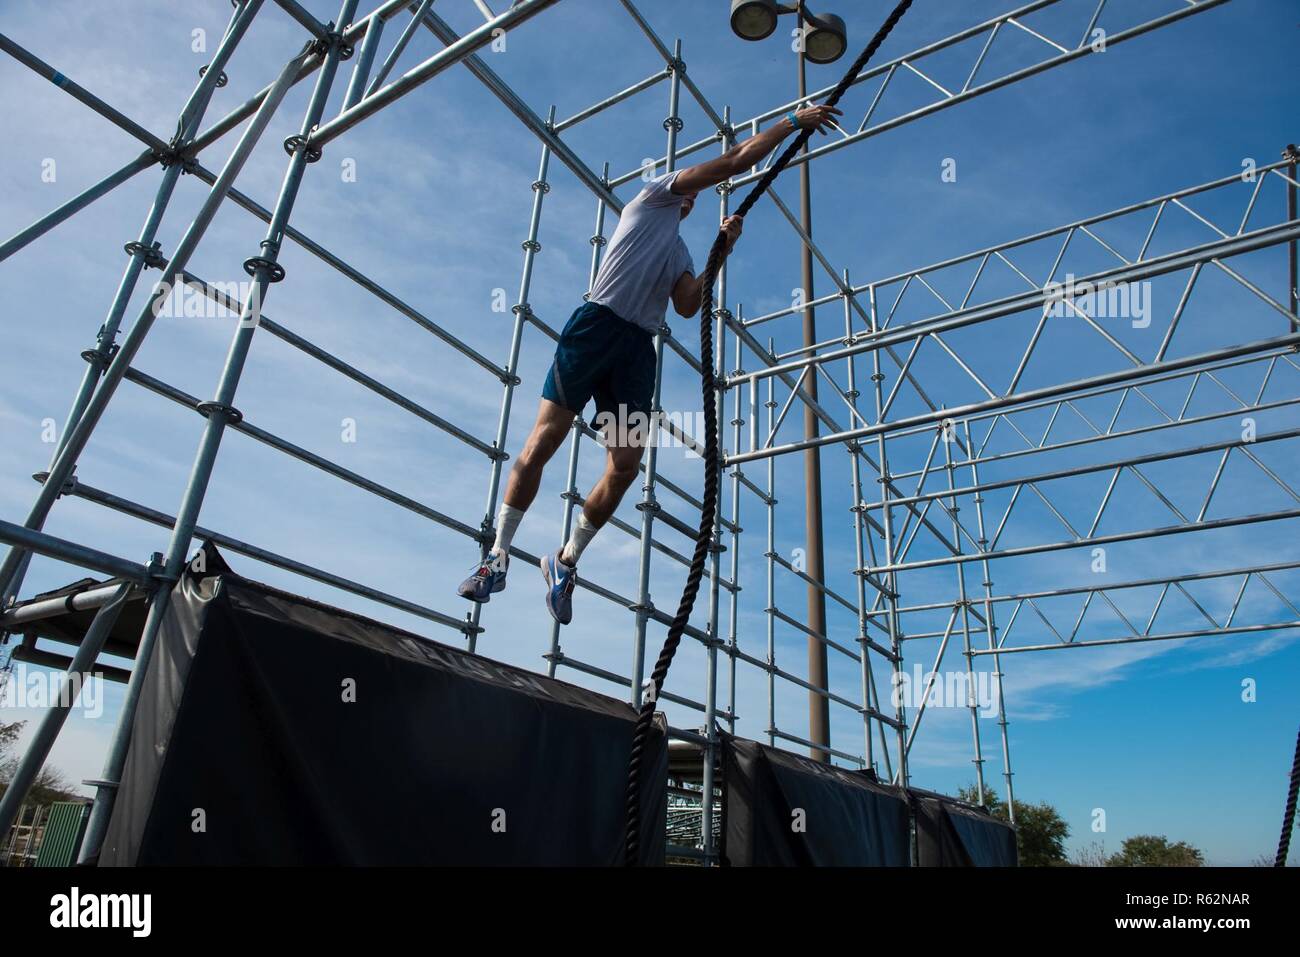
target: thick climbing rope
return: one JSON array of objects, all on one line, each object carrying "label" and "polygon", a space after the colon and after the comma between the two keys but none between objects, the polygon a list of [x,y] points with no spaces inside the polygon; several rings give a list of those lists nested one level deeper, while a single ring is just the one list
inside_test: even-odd
[{"label": "thick climbing rope", "polygon": [[1284,820],[1274,867],[1285,867],[1288,856],[1291,836],[1294,825],[1298,793],[1300,789],[1300,734],[1298,734],[1296,747],[1290,779],[1289,791],[1284,813]]},{"label": "thick climbing rope", "polygon": [[[703,292],[700,316],[700,354],[705,433],[705,484],[699,529],[686,581],[676,613],[650,678],[635,727],[627,780],[626,809],[625,864],[632,867],[638,862],[641,824],[640,804],[641,786],[640,776],[645,745],[653,720],[656,704],[696,600],[707,554],[713,539],[715,511],[717,506],[719,463],[712,330],[714,315],[713,290],[728,238],[720,229],[710,251],[701,282]],[[912,4],[912,0],[901,0],[864,50],[849,68],[824,102],[826,106],[834,107]],[[734,212],[743,219],[811,136],[814,128],[804,128],[771,166]]]}]

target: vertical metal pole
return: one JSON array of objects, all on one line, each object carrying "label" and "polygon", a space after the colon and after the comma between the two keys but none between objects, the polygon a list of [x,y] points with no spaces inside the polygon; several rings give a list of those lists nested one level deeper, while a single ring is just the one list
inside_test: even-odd
[{"label": "vertical metal pole", "polygon": [[20,861],[25,863],[29,857],[33,857],[33,847],[43,819],[45,819],[47,812],[47,808],[38,805],[35,810],[27,835],[27,840],[21,856]]},{"label": "vertical metal pole", "polygon": [[[529,300],[535,257],[542,247],[538,239],[543,198],[551,189],[546,179],[551,151],[545,144],[541,151],[537,179],[530,185],[534,195],[527,238],[523,242],[524,258],[517,302],[512,308],[514,316],[510,347],[503,384],[503,395],[494,445],[495,450],[491,466],[484,514],[481,523],[481,554],[485,557],[491,541],[503,466],[509,455],[505,452],[514,390],[521,383],[517,371],[523,331],[527,318],[533,315]],[[475,654],[479,631],[477,627],[484,605],[475,602],[468,616],[467,649]],[[547,120],[548,126],[554,123],[555,108],[552,104]]]},{"label": "vertical metal pole", "polygon": [[7,833],[46,760],[55,741],[86,682],[93,677],[93,667],[104,644],[124,605],[133,585],[127,582],[121,584],[108,601],[100,607],[66,671],[60,676],[58,692],[42,716],[33,738],[16,768],[0,803],[0,834]]},{"label": "vertical metal pole", "polygon": [[[958,561],[955,565],[957,578],[958,600],[962,624],[963,645],[967,674],[967,704],[970,713],[977,783],[978,804],[983,807],[985,790],[983,771],[983,760],[979,724],[979,708],[976,694],[975,673],[970,632],[970,607],[965,584],[965,563]],[[955,433],[955,424],[950,420],[944,420],[938,425],[942,432],[941,438],[945,454],[945,468],[950,492],[956,488],[952,446],[957,440]],[[954,541],[958,554],[963,553],[958,502],[955,495],[949,497],[949,503]],[[968,457],[973,461],[972,451],[968,443],[966,449]]]},{"label": "vertical metal pole", "polygon": [[[871,670],[870,651],[868,643],[866,584],[864,576],[859,572],[855,577],[857,597],[861,686],[865,744],[864,759],[867,768],[875,769],[871,716],[871,692],[874,682]],[[856,443],[848,443],[851,467],[851,486],[853,498],[856,568],[861,569],[866,566],[864,543],[864,505],[861,489],[861,475],[860,446]],[[853,410],[857,411],[859,394],[856,385],[855,357],[851,355],[846,358],[847,386],[846,395]],[[845,338],[850,342],[853,337],[851,298],[846,294],[844,300]],[[844,289],[851,289],[849,273],[846,269],[843,274]]]},{"label": "vertical metal pole", "polygon": [[[775,558],[776,554],[775,547],[775,456],[768,456],[767,461],[767,482],[766,593],[767,658],[768,666],[767,679],[768,745],[776,747],[775,688]],[[770,436],[774,426],[775,411],[777,404],[774,398],[775,375],[766,377],[767,397],[765,404],[767,410],[765,434]],[[774,341],[768,338],[768,359],[775,363]],[[751,417],[756,421],[758,416],[755,412]],[[751,379],[751,391],[755,388]]]},{"label": "vertical metal pole", "polygon": [[[806,498],[805,516],[806,534],[806,575],[818,585],[825,585],[821,489],[820,447],[810,447],[804,451]],[[830,739],[829,696],[809,690],[809,740],[814,746],[809,749],[810,757],[827,763],[831,761]],[[808,663],[808,681],[813,687],[829,690],[828,650],[823,639],[810,634],[807,639]],[[811,582],[807,587],[808,628],[817,635],[827,635],[825,593]],[[801,227],[810,240],[813,234],[810,186],[810,163],[805,161],[800,166]],[[805,304],[814,299],[812,251],[809,244],[801,242],[803,295]],[[815,308],[806,304],[803,310],[803,346],[811,349],[817,342]],[[811,405],[804,403],[804,438],[809,441],[819,435],[820,423]],[[801,35],[797,59],[799,100],[801,105],[806,96],[806,58]],[[818,395],[816,374],[807,376],[805,387],[809,397],[816,403]],[[798,1],[798,28],[803,29],[804,2]],[[801,152],[806,157],[809,149],[806,143]]]},{"label": "vertical metal pole", "polygon": [[[571,427],[571,440],[562,519],[562,538],[567,542],[572,530],[573,516],[579,495],[576,482],[581,440],[583,436],[583,421],[580,416],[576,416]],[[588,293],[584,293],[584,300],[588,299],[590,289],[594,287],[601,263],[603,247],[607,244],[603,234],[606,207],[604,199],[598,199],[594,231],[589,241],[592,247],[592,252],[589,272]],[[548,657],[548,676],[555,677],[561,653],[559,639],[561,625],[553,620],[551,627],[550,651]],[[602,182],[607,184],[610,165],[606,162],[603,167]]]},{"label": "vertical metal pole", "polygon": [[[1291,182],[1287,184],[1287,221],[1294,221],[1297,217],[1297,163],[1300,159],[1300,147],[1289,143],[1283,152],[1283,158],[1288,160],[1288,171]],[[1297,242],[1293,239],[1289,245],[1288,265],[1289,269],[1289,299],[1292,315],[1300,315],[1300,280],[1298,276]]]},{"label": "vertical metal pole", "polygon": [[[713,788],[717,750],[716,719],[717,679],[717,655],[720,639],[719,588],[722,516],[722,494],[716,499],[709,564],[711,578],[709,595],[708,642],[706,653],[705,736],[702,786],[702,841],[706,865],[713,863],[714,849],[712,828]],[[718,384],[725,382],[726,320],[730,315],[726,308],[726,263],[725,259],[718,270],[715,301],[718,305],[711,318],[715,324],[715,353],[714,386],[717,400],[715,410],[717,435],[722,436],[725,430],[725,392],[718,393]],[[719,222],[727,218],[729,206],[729,189],[722,183],[717,190],[720,198]],[[730,147],[729,137],[724,136],[720,145],[723,153]],[[730,107],[725,110],[724,122],[729,125]],[[680,59],[680,40],[677,53]]]},{"label": "vertical metal pole", "polygon": [[[655,483],[659,434],[658,424],[661,413],[661,398],[664,334],[662,330],[654,336],[656,370],[651,413],[653,425],[649,431],[652,440],[647,453],[643,497],[637,508],[642,514],[638,600],[633,609],[636,615],[632,673],[631,704],[640,710],[644,680],[646,628],[652,606],[649,581],[651,560],[654,516],[660,508],[655,497]],[[679,95],[681,80],[681,42],[679,38],[674,45],[674,60],[669,90],[669,114],[663,124],[667,132],[666,173],[675,171],[677,136],[683,125],[678,113]]]},{"label": "vertical metal pole", "polygon": [[[890,569],[883,584],[886,591],[887,612],[886,619],[892,651],[894,655],[892,691],[895,701],[898,766],[896,780],[904,787],[909,785],[908,759],[906,743],[906,710],[902,696],[903,654],[898,613],[898,594],[897,573],[893,571],[895,550],[886,437],[883,432],[877,435],[877,447],[880,476],[882,525],[884,530],[884,565]],[[884,401],[880,355],[880,350],[872,350],[874,393],[877,425],[882,423]],[[869,314],[872,335],[879,332],[875,286],[870,288]]]},{"label": "vertical metal pole", "polygon": [[363,40],[340,111],[342,113],[354,106],[362,99],[373,64],[386,21],[381,17],[372,17]]},{"label": "vertical metal pole", "polygon": [[[254,286],[249,301],[244,304],[213,400],[199,406],[207,421],[164,560],[164,580],[174,582],[180,577],[226,425],[240,416],[233,404],[267,287],[285,275],[277,261],[284,235],[309,157],[307,138],[320,120],[337,70],[342,42],[341,32],[331,39],[299,135],[285,142],[293,150],[268,229],[257,256],[244,263],[253,276]],[[109,754],[87,826],[79,860],[85,861],[97,855],[105,836],[129,747],[134,714],[159,628],[169,603],[170,591],[162,587],[151,602]],[[249,132],[269,119],[297,71],[292,60],[255,116]],[[338,20],[339,30],[350,22],[358,0],[343,0]],[[218,200],[225,194],[213,188]]]},{"label": "vertical metal pole", "polygon": [[[991,655],[993,685],[996,693],[999,716],[998,721],[1000,732],[1008,810],[1010,822],[1015,823],[1013,776],[1009,753],[1008,727],[1002,681],[1003,675],[1000,665],[1000,654]],[[993,651],[997,646],[997,629],[995,621],[995,607],[992,601],[992,585],[989,561],[981,558],[984,615],[988,648]],[[983,510],[984,499],[981,493],[976,492],[974,499],[976,509],[979,547],[982,551],[987,550],[988,543]],[[968,419],[963,422],[965,440],[970,462],[971,481],[973,486],[979,487],[979,473]]]},{"label": "vertical metal pole", "polygon": [[[151,208],[135,241],[127,244],[129,259],[107,314],[97,333],[95,347],[82,353],[87,366],[63,428],[60,432],[48,468],[51,473],[73,430],[83,415],[99,382],[114,354],[115,342],[123,316],[146,264],[157,263],[159,255],[154,246],[158,229],[185,164],[177,157],[165,167]],[[180,128],[170,145],[179,151],[193,139],[224,68],[262,5],[263,0],[249,0],[235,10],[211,63],[201,76],[180,114]],[[9,574],[0,576],[0,608],[7,606],[20,590],[30,559],[30,553],[23,553]],[[39,529],[45,520],[43,515],[38,524],[27,526]]]},{"label": "vertical metal pole", "polygon": [[[738,643],[739,585],[739,555],[741,539],[741,466],[732,467],[731,556],[731,581],[733,586],[729,598],[729,631],[727,644],[729,672],[728,727],[730,733],[735,734],[736,726],[736,682]],[[741,447],[741,428],[746,423],[742,416],[739,388],[733,388],[732,396],[733,449],[739,451]],[[743,341],[739,335],[735,337],[735,371],[739,374],[742,362],[742,351]],[[743,309],[737,305],[737,321],[743,324]]]}]

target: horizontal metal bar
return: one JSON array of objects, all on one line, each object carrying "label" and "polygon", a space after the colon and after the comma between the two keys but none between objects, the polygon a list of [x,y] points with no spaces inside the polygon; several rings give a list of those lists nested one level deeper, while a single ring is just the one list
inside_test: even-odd
[{"label": "horizontal metal bar", "polygon": [[706,861],[711,859],[702,849],[673,844],[666,844],[665,853],[667,857],[692,859],[702,861]]},{"label": "horizontal metal bar", "polygon": [[[1099,433],[1049,444],[1031,445],[1027,448],[976,458],[973,463],[980,465],[1099,442],[1204,423],[1241,414],[1281,408],[1300,402],[1299,397],[1229,409],[1135,427],[1125,430]],[[1061,406],[1089,398],[1135,388],[1134,383],[1123,383],[1115,386],[1073,393],[1066,399],[1049,399],[1016,407],[1012,413],[999,410],[965,418],[971,424],[991,418],[998,419],[1052,405]],[[1288,355],[1291,349],[1267,351],[1241,359],[1209,364],[1197,369],[1151,376],[1142,380],[1141,386],[1204,374],[1209,371],[1245,365]],[[895,439],[933,431],[932,427],[922,426],[894,433]],[[923,475],[920,469],[890,475],[893,480],[905,480]],[[969,458],[965,464],[972,464]]]},{"label": "horizontal metal bar", "polygon": [[[899,327],[856,336],[853,345],[814,357],[778,364],[728,377],[727,389],[781,373],[793,373],[807,366],[845,360],[853,356],[925,336],[990,321],[1046,305],[1054,293],[1046,288],[1035,288],[1019,294],[977,306],[955,310]],[[1138,264],[1121,265],[1094,273],[1075,282],[1124,284],[1155,278],[1219,258],[1239,255],[1300,239],[1300,219],[1269,226],[1226,240],[1221,239],[1170,253]]]},{"label": "horizontal metal bar", "polygon": [[[1068,587],[1002,595],[992,595],[974,600],[974,605],[982,605],[986,601],[992,604],[1019,602],[1042,598],[1066,596],[1091,592],[1109,592],[1134,588],[1168,585],[1182,582],[1263,574],[1273,571],[1282,571],[1300,567],[1300,560],[1184,574],[1176,576],[1167,576],[1130,580],[1111,584]],[[895,612],[899,615],[932,611],[951,608],[953,603],[949,601],[898,607]],[[894,613],[889,609],[876,609],[865,612],[868,617],[881,617]]]},{"label": "horizontal metal bar", "polygon": [[[630,688],[631,682],[629,678],[588,663],[561,652],[555,654],[547,653],[542,657],[558,666],[563,666],[622,687]],[[705,704],[665,691],[661,692],[660,699],[672,702],[697,711],[706,712]],[[714,712],[720,717],[725,717],[721,712]]]},{"label": "horizontal metal bar", "polygon": [[[69,671],[73,663],[73,657],[21,644],[13,649],[12,656],[13,660],[48,668],[63,672]],[[129,681],[131,672],[127,669],[101,663],[97,663],[93,669],[92,674],[105,680],[123,684]]]},{"label": "horizontal metal bar", "polygon": [[[192,158],[238,125],[256,111],[272,87],[268,85],[197,137],[182,149],[183,155]],[[372,23],[389,20],[396,16],[409,4],[409,0],[386,0],[375,11],[363,18],[356,20],[343,31],[344,44],[353,45],[367,34]],[[296,85],[320,67],[324,60],[318,53],[307,58],[292,80],[291,85]]]},{"label": "horizontal metal bar", "polygon": [[[675,58],[673,54],[655,32],[636,7],[630,0],[622,0],[623,6],[670,68],[676,68]],[[726,124],[689,76],[683,66],[680,72],[680,81],[708,117],[716,130],[722,131],[728,128]]]},{"label": "horizontal metal bar", "polygon": [[991,551],[980,551],[862,570],[883,574],[1012,557],[1020,557],[1080,547],[1086,547],[1140,539],[1148,539],[1199,531],[1235,527],[1271,521],[1282,521],[1300,517],[1300,509],[1287,509],[1273,512],[1158,527],[1091,537],[1081,537],[1071,541],[1063,541]]},{"label": "horizontal metal bar", "polygon": [[[491,459],[501,457],[492,444],[473,435],[311,342],[277,323],[262,312],[258,324],[277,338],[408,412],[452,436]],[[185,283],[237,315],[243,315],[244,303],[185,270],[181,275]]]},{"label": "horizontal metal bar", "polygon": [[816,686],[807,681],[772,664],[753,657],[737,647],[727,645],[719,647],[739,662],[743,662],[786,681],[827,700],[860,714],[865,711],[882,720],[887,720],[886,716],[877,714],[875,711],[825,688]]},{"label": "horizontal metal bar", "polygon": [[168,150],[168,143],[160,138],[25,49],[7,36],[0,32],[0,49],[52,83],[159,154],[165,154]]},{"label": "horizontal metal bar", "polygon": [[636,83],[600,102],[596,103],[566,119],[554,124],[553,131],[559,133],[582,122],[627,99],[668,79],[672,74],[671,69],[664,69]]},{"label": "horizontal metal bar", "polygon": [[[482,631],[466,621],[279,554],[214,530],[196,525],[192,541],[210,540],[225,550],[243,555],[258,561],[399,610],[460,632]],[[78,481],[71,494],[167,529],[174,529],[175,519],[170,515]]]},{"label": "horizontal metal bar", "polygon": [[296,21],[318,39],[326,39],[328,31],[326,26],[318,20],[295,0],[274,0],[278,5]]},{"label": "horizontal metal bar", "polygon": [[464,60],[480,49],[492,43],[499,31],[512,29],[553,5],[558,0],[519,0],[511,8],[491,21],[482,24],[392,82],[364,98],[356,105],[318,128],[309,139],[310,146],[318,149],[381,109],[407,94],[444,70]]},{"label": "horizontal metal bar", "polygon": [[1141,635],[1118,638],[1066,642],[1053,644],[1026,646],[1002,646],[992,649],[975,649],[970,652],[973,656],[1012,654],[1026,652],[1058,650],[1068,648],[1080,648],[1189,638],[1251,633],[1296,628],[1300,628],[1300,620],[1289,620],[1275,623],[1224,627],[1201,630],[1181,631],[1155,635]]},{"label": "horizontal metal bar", "polygon": [[[550,148],[552,154],[572,172],[597,198],[603,200],[613,211],[621,213],[624,204],[611,190],[606,180],[589,168],[564,141],[550,129],[546,121],[538,115],[477,55],[470,55],[462,62],[544,145]],[[445,43],[454,44],[462,38],[430,9],[424,16],[424,25]]]},{"label": "horizontal metal bar", "polygon": [[[648,538],[653,549],[671,558],[684,567],[690,567],[690,558],[652,535]],[[616,516],[612,516],[606,523],[633,538],[639,540],[642,534],[641,530]],[[737,587],[725,578],[719,576],[718,585],[729,592]],[[573,498],[575,508],[585,505],[586,499],[574,493]],[[710,568],[706,567],[703,573],[705,579],[711,580],[713,576]],[[689,528],[674,518],[664,524],[676,523],[682,528]],[[663,518],[667,513],[660,510],[658,517]],[[694,538],[694,530],[691,530],[691,538]],[[564,497],[569,497],[568,493],[564,493]]]},{"label": "horizontal metal bar", "polygon": [[846,752],[836,749],[825,744],[816,744],[807,739],[783,731],[778,728],[773,727],[766,729],[767,733],[777,738],[801,745],[813,750],[854,762],[860,766],[865,766],[865,762],[861,755]]},{"label": "horizontal metal bar", "polygon": [[[73,611],[82,611],[96,609],[107,603],[118,591],[119,583],[112,583],[53,598],[33,600],[11,608],[0,615],[0,630],[19,630],[20,626]],[[139,600],[145,596],[145,591],[133,589],[125,600]]]},{"label": "horizontal metal bar", "polygon": [[[503,382],[508,379],[508,375],[502,367],[484,356],[348,263],[293,226],[285,225],[285,235],[297,242],[300,246],[409,319]],[[269,225],[271,217],[269,211],[238,190],[233,188],[229,191],[228,198]],[[195,176],[211,184],[216,177],[200,165],[195,170]]]},{"label": "horizontal metal bar", "polygon": [[[672,492],[687,505],[698,511],[702,509],[702,503],[693,495],[675,483],[665,478],[661,474],[656,474],[656,485]],[[598,442],[602,441],[602,433],[593,428],[584,421],[579,421],[579,427],[583,435]],[[730,520],[724,517],[720,520],[722,527],[728,531],[738,530]],[[638,465],[638,472],[643,475],[646,471],[646,465],[643,459]],[[690,535],[694,538],[694,530]],[[634,534],[639,536],[639,531]]]},{"label": "horizontal metal bar", "polygon": [[821,436],[795,443],[726,456],[726,464],[731,465],[826,445],[856,440],[870,436],[894,433],[910,427],[927,423],[937,423],[946,419],[958,420],[987,411],[1013,408],[1024,403],[1066,395],[1095,386],[1139,381],[1148,376],[1164,371],[1193,368],[1219,359],[1250,355],[1300,344],[1300,334],[1291,334],[1271,339],[1252,342],[1207,353],[1203,353],[1033,389],[993,399],[920,414],[894,421]]},{"label": "horizontal metal bar", "polygon": [[152,151],[146,151],[120,169],[112,173],[21,231],[0,246],[0,263],[4,260],[137,174],[159,162]]},{"label": "horizontal metal bar", "polygon": [[0,541],[26,552],[31,552],[120,578],[142,585],[151,584],[153,580],[147,566],[95,549],[0,519]]},{"label": "horizontal metal bar", "polygon": [[[480,530],[369,479],[253,425],[246,418],[236,422],[228,423],[228,427],[305,463],[343,480],[405,509],[477,541],[481,534]],[[131,367],[126,374],[127,379],[159,395],[197,412],[198,399],[154,377]]]},{"label": "horizontal metal bar", "polygon": [[[787,167],[792,168],[912,121],[1020,81],[1077,59],[1094,54],[1093,45],[1085,45],[962,91],[948,98],[940,100],[793,157]],[[1107,49],[1156,29],[1222,4],[1228,0],[1200,0],[1192,5],[1108,36],[1106,42]],[[731,184],[733,189],[740,189],[761,178],[764,172],[760,170],[734,179]],[[883,64],[869,73],[860,74],[861,79],[889,68],[893,64]],[[814,101],[829,92],[829,88],[806,97]],[[910,55],[893,62],[900,64],[906,59],[915,59]]]},{"label": "horizontal metal bar", "polygon": [[842,645],[830,638],[811,628],[797,619],[786,614],[776,607],[771,607],[765,610],[776,618],[795,628],[809,637],[813,638],[821,643],[838,651],[856,663],[860,663],[859,653]]},{"label": "horizontal metal bar", "polygon": [[[893,506],[974,494],[1021,485],[1026,485],[1141,465],[1241,447],[1248,448],[1254,445],[1300,437],[1300,429],[1259,435],[1253,440],[1237,439],[1159,452],[1008,479],[890,499],[888,503],[878,502],[863,503],[866,510],[880,510],[887,504]],[[970,467],[970,460],[952,462],[952,469]]]},{"label": "horizontal metal bar", "polygon": [[786,570],[800,578],[807,584],[817,589],[827,596],[832,598],[850,611],[857,613],[857,605],[842,596],[837,592],[822,583],[817,581],[802,571],[794,568],[793,564],[778,553],[772,552],[763,556],[771,559]]}]

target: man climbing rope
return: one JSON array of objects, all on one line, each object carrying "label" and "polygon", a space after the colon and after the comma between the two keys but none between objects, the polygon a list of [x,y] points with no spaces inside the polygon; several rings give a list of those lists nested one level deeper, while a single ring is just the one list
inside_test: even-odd
[{"label": "man climbing rope", "polygon": [[[599,418],[605,421],[606,470],[589,494],[567,544],[541,559],[548,611],[561,624],[570,623],[577,562],[589,542],[611,516],[638,473],[640,460],[654,429],[628,428],[629,422],[649,420],[656,369],[653,335],[660,327],[669,299],[678,315],[689,318],[699,310],[704,289],[678,228],[693,209],[697,194],[755,166],[796,129],[816,129],[824,134],[839,110],[822,104],[793,112],[715,159],[652,179],[624,209],[587,302],[576,309],[562,331],[543,390],[536,422],[512,469],[498,514],[495,541],[487,556],[458,588],[459,595],[479,603],[505,588],[511,539],[537,493],[544,468],[560,445],[575,416],[594,398]],[[728,255],[742,232],[743,218],[732,216],[722,222]]]}]

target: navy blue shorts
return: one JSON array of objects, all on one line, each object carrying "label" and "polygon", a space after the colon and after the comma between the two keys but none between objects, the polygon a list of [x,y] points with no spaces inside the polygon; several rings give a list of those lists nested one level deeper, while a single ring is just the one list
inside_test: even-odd
[{"label": "navy blue shorts", "polygon": [[627,413],[640,412],[648,415],[651,411],[656,367],[652,333],[624,320],[604,305],[588,302],[576,308],[562,331],[542,392],[543,397],[580,415],[590,399],[595,398],[597,413],[606,412],[618,417],[620,405]]}]

